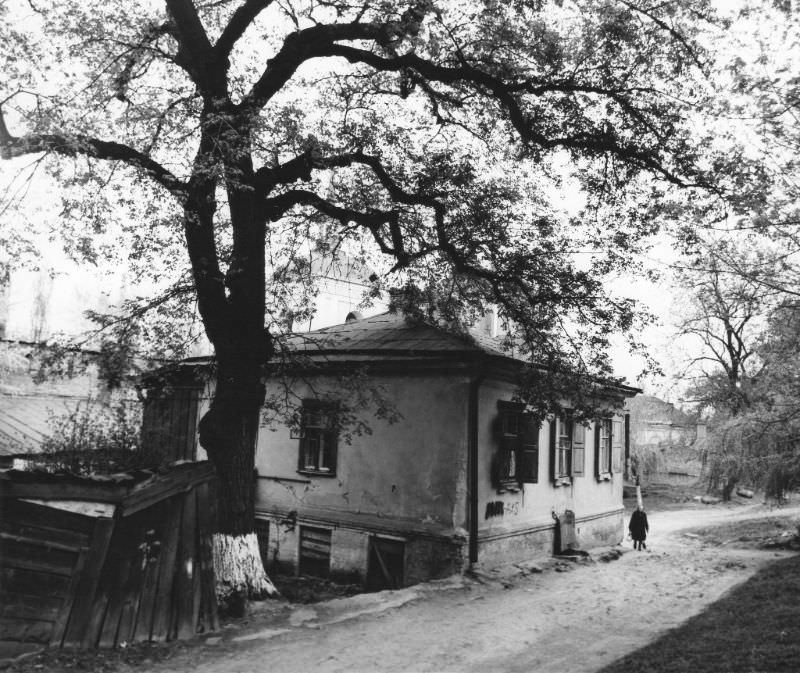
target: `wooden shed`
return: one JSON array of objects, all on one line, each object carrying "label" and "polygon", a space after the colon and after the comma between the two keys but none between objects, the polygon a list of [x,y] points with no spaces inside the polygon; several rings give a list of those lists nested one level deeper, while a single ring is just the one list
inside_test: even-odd
[{"label": "wooden shed", "polygon": [[213,527],[213,469],[207,462],[175,464],[163,471],[95,477],[84,477],[12,470],[0,471],[0,657],[11,656],[45,645],[83,648],[114,647],[136,641],[161,641],[187,637],[218,628],[211,542]]}]

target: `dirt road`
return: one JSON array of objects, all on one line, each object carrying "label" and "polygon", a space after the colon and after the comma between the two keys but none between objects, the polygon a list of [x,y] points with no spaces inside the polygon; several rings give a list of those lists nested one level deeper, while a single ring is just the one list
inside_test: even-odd
[{"label": "dirt road", "polygon": [[[517,570],[491,575],[482,582],[468,579],[429,584],[400,591],[358,596],[305,607],[269,606],[266,613],[254,616],[247,628],[229,632],[223,639],[188,651],[151,669],[165,673],[225,673],[259,671],[328,673],[366,671],[533,671],[548,673],[591,673],[635,650],[696,613],[769,562],[788,553],[709,546],[681,532],[687,528],[770,514],[766,508],[757,504],[741,507],[675,511],[651,514],[651,534],[646,552],[627,551],[617,561],[547,566],[542,573],[520,575]],[[800,506],[779,513],[800,516]]]}]

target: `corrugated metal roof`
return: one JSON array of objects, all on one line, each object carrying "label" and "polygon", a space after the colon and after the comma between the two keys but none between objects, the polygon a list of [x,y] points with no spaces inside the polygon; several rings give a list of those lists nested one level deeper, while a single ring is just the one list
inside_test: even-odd
[{"label": "corrugated metal roof", "polygon": [[52,431],[48,420],[54,416],[61,416],[72,412],[85,398],[41,395],[26,395],[0,394],[0,455],[7,456],[22,453],[34,453],[40,451],[42,442]]}]

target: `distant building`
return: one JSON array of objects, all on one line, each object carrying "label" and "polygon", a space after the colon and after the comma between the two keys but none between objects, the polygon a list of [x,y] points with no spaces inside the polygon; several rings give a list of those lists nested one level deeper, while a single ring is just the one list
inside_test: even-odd
[{"label": "distant building", "polygon": [[0,339],[0,468],[13,466],[15,458],[40,452],[43,440],[53,432],[51,420],[71,414],[82,404],[86,404],[90,398],[101,397],[95,368],[91,366],[76,376],[37,382],[38,360],[40,356],[40,350],[37,344]]},{"label": "distant building", "polygon": [[632,454],[645,459],[650,469],[648,478],[652,480],[681,481],[691,482],[696,480],[701,476],[702,462],[702,452],[705,446],[705,424],[670,403],[653,396],[641,395],[628,401],[627,405],[630,415],[630,436]]},{"label": "distant building", "polygon": [[[16,456],[40,452],[43,439],[52,433],[52,418],[72,414],[80,405],[103,395],[93,368],[75,377],[34,383],[38,346],[53,336],[63,334],[77,336],[93,327],[83,314],[87,310],[104,311],[128,298],[132,291],[123,272],[109,274],[64,262],[64,271],[57,273],[52,269],[20,270],[0,276],[0,468],[10,466]],[[359,311],[365,292],[369,289],[371,271],[345,254],[332,259],[317,255],[312,258],[309,273],[316,281],[319,291],[315,301],[316,311],[312,320],[293,325],[296,332],[335,324],[350,312]],[[208,355],[214,351],[207,340],[201,339],[195,350],[195,355]],[[377,301],[370,309],[361,309],[368,314],[385,311],[385,303]]]}]

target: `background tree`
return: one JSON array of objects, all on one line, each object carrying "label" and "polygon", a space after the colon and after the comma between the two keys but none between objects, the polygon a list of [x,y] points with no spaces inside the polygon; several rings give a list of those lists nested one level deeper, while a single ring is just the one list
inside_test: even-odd
[{"label": "background tree", "polygon": [[759,375],[751,382],[749,404],[734,415],[719,414],[713,418],[709,438],[709,475],[713,482],[742,482],[764,489],[767,496],[780,498],[800,483],[800,362],[800,344],[797,337],[800,324],[800,313],[796,304],[788,303],[778,308],[771,317],[768,328],[754,350],[762,364]]},{"label": "background tree", "polygon": [[[517,351],[547,366],[532,371],[524,395],[544,415],[567,395],[590,407],[589,376],[611,376],[607,350],[611,333],[637,331],[634,303],[606,295],[602,278],[630,267],[633,253],[657,226],[665,196],[671,188],[707,186],[708,178],[696,165],[695,139],[685,117],[706,92],[691,81],[702,70],[705,54],[692,40],[710,13],[705,0],[654,5],[639,0],[408,2],[333,0],[165,0],[165,5],[64,2],[55,6],[2,5],[0,149],[5,160],[29,155],[69,186],[60,229],[75,255],[97,260],[114,254],[114,244],[97,244],[113,225],[147,266],[169,251],[165,272],[176,286],[187,277],[216,360],[216,388],[210,409],[200,422],[200,441],[215,465],[220,485],[218,551],[233,569],[257,559],[252,480],[255,443],[267,364],[279,345],[287,314],[275,284],[304,250],[354,247],[389,259],[374,288],[403,287],[399,303],[420,318],[470,321],[489,303],[497,305]],[[268,586],[262,572],[246,587],[219,569],[230,590],[257,593]],[[188,267],[175,263],[178,244],[186,249]]]},{"label": "background tree", "polygon": [[707,111],[720,131],[717,140],[731,146],[730,159],[718,164],[719,184],[726,183],[727,217],[713,223],[699,220],[682,224],[679,237],[693,255],[680,286],[690,290],[691,313],[681,326],[683,332],[700,337],[704,349],[692,363],[697,380],[688,395],[709,413],[708,466],[712,488],[721,487],[726,498],[740,479],[779,491],[782,471],[792,475],[797,459],[789,407],[796,403],[789,384],[798,343],[787,336],[784,326],[794,324],[793,311],[800,296],[800,244],[797,157],[800,141],[798,114],[800,110],[800,16],[795,2],[744,2],[729,11],[732,21],[728,40],[716,55],[717,82],[728,93],[717,97]]}]

